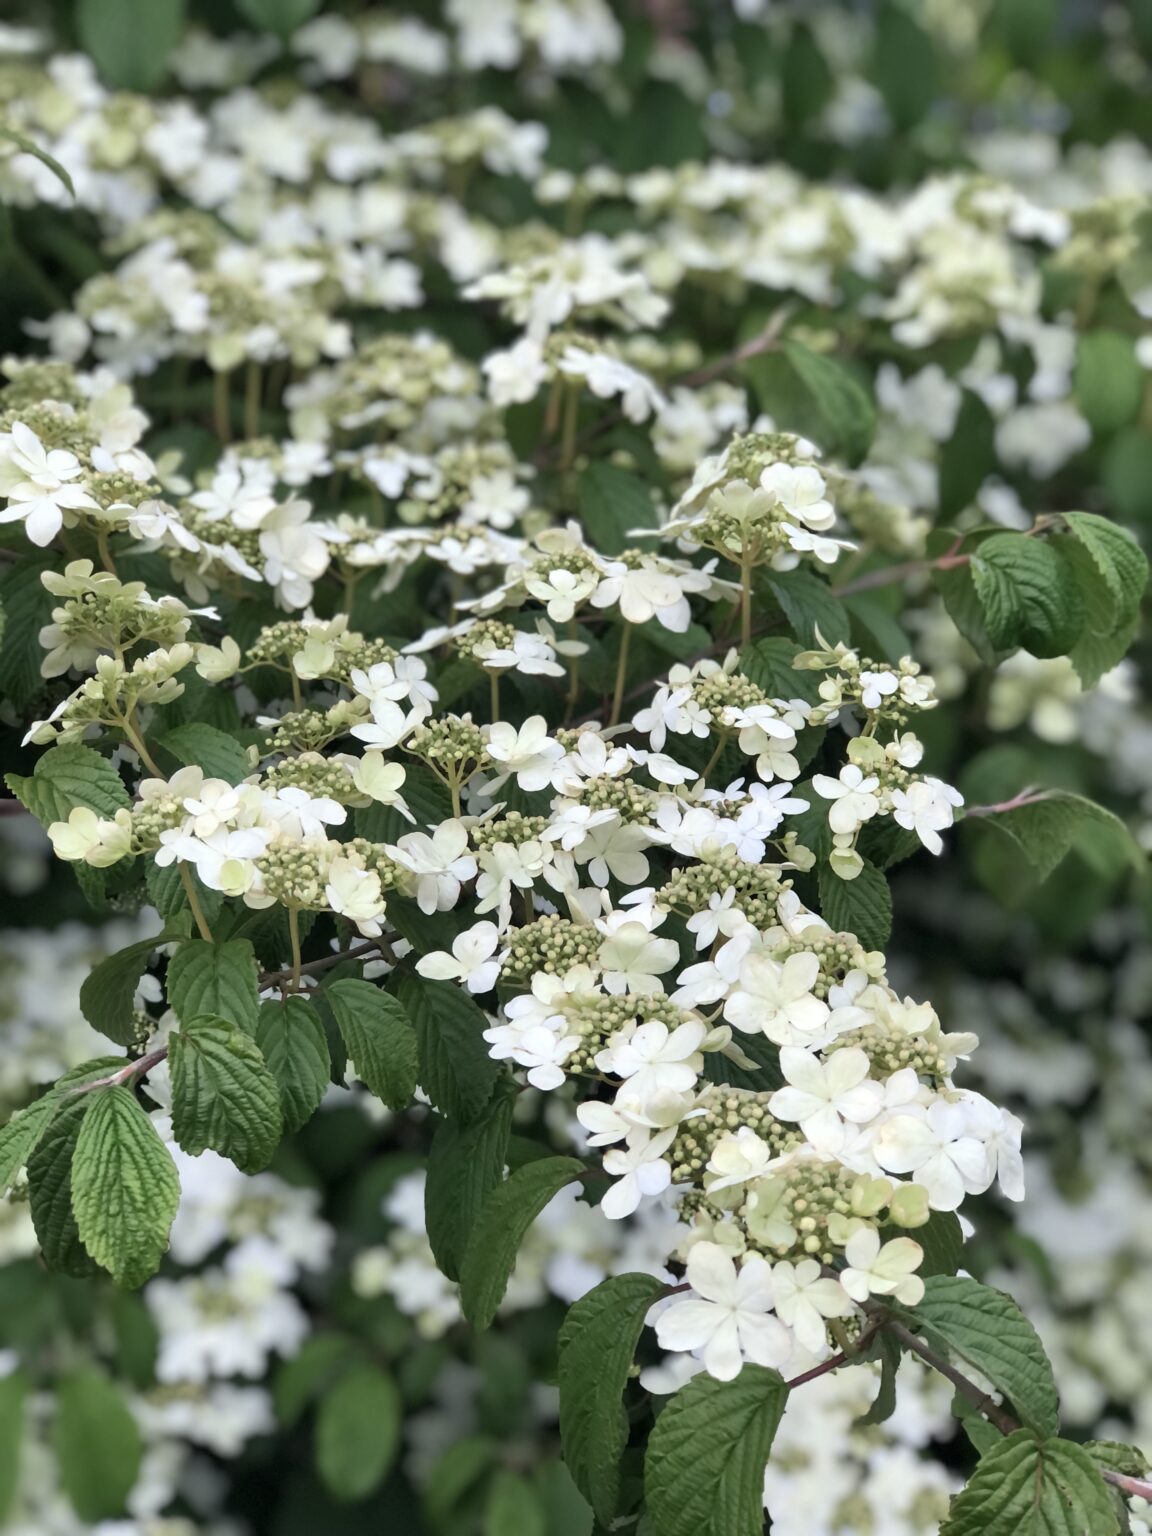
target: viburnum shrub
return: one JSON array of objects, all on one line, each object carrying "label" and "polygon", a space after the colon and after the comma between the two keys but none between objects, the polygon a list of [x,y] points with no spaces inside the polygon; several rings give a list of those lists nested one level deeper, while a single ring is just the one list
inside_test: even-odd
[{"label": "viburnum shrub", "polygon": [[[94,965],[78,1003],[110,1050],[68,1072],[0,1131],[2,1177],[27,1197],[47,1268],[137,1288],[163,1263],[187,1161],[208,1150],[257,1175],[336,1087],[358,1081],[399,1117],[426,1158],[426,1240],[473,1330],[493,1324],[531,1224],[561,1190],[595,1223],[657,1222],[662,1273],[623,1266],[575,1300],[559,1332],[556,1369],[564,1461],[600,1531],[749,1536],[764,1529],[764,1475],[785,1403],[827,1373],[869,1362],[883,1375],[870,1423],[883,1423],[906,1355],[941,1373],[980,1459],[940,1527],[949,1536],[1119,1531],[1129,1496],[1152,1498],[1138,1451],[1062,1438],[1053,1373],[1034,1328],[1010,1296],[966,1276],[965,1202],[990,1190],[1025,1199],[1020,1120],[969,1079],[979,1019],[944,1016],[889,977],[890,870],[914,854],[945,855],[957,822],[979,820],[1043,875],[1083,836],[1139,862],[1121,821],[1053,776],[970,804],[936,767],[966,730],[953,687],[942,701],[919,638],[950,622],[985,675],[1011,655],[1068,660],[1087,687],[1123,661],[1135,633],[1148,563],[1104,499],[1036,491],[1092,436],[1128,422],[1144,388],[1134,345],[1147,304],[1148,214],[1122,201],[1066,213],[975,171],[951,170],[889,195],[760,163],[734,139],[637,166],[592,141],[574,155],[534,117],[543,77],[449,116],[450,91],[548,44],[516,19],[449,4],[455,62],[425,20],[407,18],[408,54],[349,15],[317,17],[255,92],[190,69],[190,99],[103,93],[76,57],[55,59],[54,92],[86,79],[94,97],[55,116],[15,71],[6,187],[95,223],[102,258],[30,332],[43,346],[4,360],[0,423],[5,679],[30,757],[6,778],[94,905],[156,909],[161,924]],[[343,1398],[322,1433],[358,1436],[377,1482],[387,1469],[395,1408],[379,1386]],[[585,46],[552,41],[577,78],[620,63],[613,8],[587,5]],[[152,86],[117,74],[109,39],[132,6],[81,4],[81,38],[113,85]],[[527,1525],[512,1480],[489,1505],[489,1530],[515,1536]],[[378,96],[371,65],[382,58],[436,86]],[[276,33],[317,8],[252,2],[238,9]],[[650,32],[634,81],[668,89]]]}]

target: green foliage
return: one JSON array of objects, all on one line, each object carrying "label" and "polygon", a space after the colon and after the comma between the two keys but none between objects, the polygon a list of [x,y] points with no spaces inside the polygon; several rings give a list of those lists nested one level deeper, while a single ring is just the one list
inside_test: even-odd
[{"label": "green foliage", "polygon": [[15,1498],[21,1474],[21,1453],[25,1422],[25,1406],[29,1388],[28,1376],[22,1371],[14,1370],[0,1380],[0,1522],[7,1520]]},{"label": "green foliage", "polygon": [[371,1091],[392,1109],[404,1109],[411,1101],[417,1081],[417,1039],[405,1010],[396,999],[370,983],[353,978],[334,982],[325,992],[351,1060],[358,1075]]},{"label": "green foliage", "polygon": [[1086,1536],[1112,1536],[1118,1529],[1116,1514],[1106,1488],[1090,1455],[1081,1447],[1062,1439],[1040,1439],[1024,1428],[985,1453],[966,1487],[954,1500],[940,1536]]},{"label": "green foliage", "polygon": [[1074,378],[1075,393],[1081,412],[1097,432],[1113,432],[1131,421],[1139,410],[1144,390],[1144,371],[1136,357],[1132,338],[1119,332],[1110,330],[1094,330],[1079,337]]},{"label": "green foliage", "polygon": [[970,1364],[1010,1399],[1023,1422],[1041,1435],[1054,1435],[1059,1427],[1058,1400],[1051,1367],[1035,1329],[1010,1297],[966,1277],[940,1275],[927,1278],[924,1300],[908,1314],[914,1328],[943,1341],[953,1356]]},{"label": "green foliage", "polygon": [[364,1362],[348,1368],[321,1396],[317,1412],[315,1435],[316,1468],[328,1492],[336,1500],[354,1502],[368,1497],[382,1482],[398,1450],[401,1414],[400,1395],[392,1378],[378,1366]]},{"label": "green foliage", "polygon": [[254,1034],[259,1011],[257,966],[252,944],[244,938],[220,943],[192,939],[180,945],[169,963],[166,984],[169,1002],[182,1022],[207,1014],[229,1021],[248,1034]]},{"label": "green foliage", "polygon": [[121,779],[107,759],[91,748],[78,744],[54,746],[38,760],[30,777],[7,773],[4,780],[22,804],[46,826],[53,822],[66,820],[74,807],[87,807],[103,817],[112,818],[118,809],[128,807],[131,802]]},{"label": "green foliage", "polygon": [[475,1329],[485,1329],[491,1324],[507,1287],[523,1236],[542,1210],[558,1191],[583,1176],[586,1170],[579,1160],[568,1157],[545,1157],[521,1166],[487,1195],[466,1246],[460,1268],[460,1298],[464,1314]]},{"label": "green foliage", "polygon": [[473,1120],[483,1113],[500,1073],[500,1066],[490,1055],[482,1034],[488,1023],[483,1012],[467,993],[449,983],[408,976],[403,979],[399,995],[416,1034],[419,1063],[418,1080],[433,1103],[448,1119]]},{"label": "green foliage", "polygon": [[547,1536],[546,1516],[537,1490],[525,1477],[506,1469],[498,1469],[490,1483],[485,1506],[483,1528],[484,1536]]},{"label": "green foliage", "polygon": [[126,947],[97,964],[82,983],[79,998],[80,1006],[84,1016],[93,1027],[119,1045],[128,1046],[136,1042],[138,1023],[133,1012],[133,1003],[137,987],[148,966],[149,958],[163,937],[158,936]]},{"label": "green foliage", "polygon": [[330,1068],[329,1047],[322,1022],[314,1007],[303,997],[289,995],[278,1001],[271,1000],[261,1005],[256,1032],[256,1042],[268,1069],[278,1084],[284,1133],[291,1134],[307,1122],[318,1107],[329,1084]]},{"label": "green foliage", "polygon": [[1023,648],[1040,657],[1066,655],[1077,641],[1083,622],[1083,609],[1076,580],[1051,543],[1022,535],[1007,533],[986,538],[972,557],[971,570],[989,640],[996,650]]},{"label": "green foliage", "polygon": [[821,913],[834,930],[855,933],[867,949],[884,949],[892,933],[892,898],[887,878],[874,866],[866,862],[859,873],[851,880],[841,879],[826,862],[820,865],[818,877]]},{"label": "green foliage", "polygon": [[286,38],[320,9],[321,0],[236,0],[237,8],[245,19],[254,26]]},{"label": "green foliage", "polygon": [[851,627],[849,616],[843,604],[832,593],[827,583],[803,567],[791,571],[770,573],[767,582],[791,629],[803,646],[811,648],[818,645],[817,631],[830,646],[849,639]]},{"label": "green foliage", "polygon": [[65,1377],[59,1384],[56,1409],[55,1444],[61,1481],[78,1516],[87,1523],[113,1519],[125,1513],[125,1501],[135,1482],[144,1450],[137,1425],[118,1388],[101,1370],[86,1366]]},{"label": "green foliage", "polygon": [[645,1492],[654,1536],[761,1536],[764,1524],[762,1497],[764,1470],[789,1391],[777,1372],[747,1364],[733,1381],[723,1383],[703,1374],[692,1378],[663,1409],[651,1434],[645,1462]]},{"label": "green foliage", "polygon": [[84,1278],[95,1272],[96,1265],[81,1241],[73,1204],[72,1171],[75,1151],[85,1115],[91,1104],[91,1096],[80,1094],[63,1103],[37,1143],[28,1160],[29,1200],[34,1228],[47,1268],[75,1278]]},{"label": "green foliage", "polygon": [[127,1087],[111,1087],[92,1090],[92,1103],[84,1115],[72,1163],[72,1204],[80,1238],[88,1253],[122,1285],[133,1289],[153,1274],[168,1243],[168,1235],[179,1201],[179,1181],[174,1162],[147,1114]]},{"label": "green foliage", "polygon": [[425,1190],[425,1217],[429,1241],[440,1269],[450,1280],[458,1279],[460,1265],[471,1231],[488,1193],[501,1182],[507,1157],[516,1089],[509,1080],[499,1081],[480,1118],[467,1122],[440,1118],[429,1152]]},{"label": "green foliage", "polygon": [[166,733],[159,743],[182,764],[200,766],[208,777],[220,778],[231,784],[240,783],[251,771],[245,749],[233,736],[211,725],[196,721],[183,724]]},{"label": "green foliage", "polygon": [[185,9],[184,0],[77,0],[75,11],[77,28],[82,46],[95,62],[105,83],[113,89],[150,91],[160,84],[167,71],[167,60],[183,32]]},{"label": "green foliage", "polygon": [[179,1146],[193,1155],[210,1148],[232,1159],[243,1171],[254,1172],[268,1165],[282,1132],[279,1087],[254,1040],[225,1019],[210,1014],[185,1019],[169,1039],[173,1131]]},{"label": "green foliage", "polygon": [[581,523],[588,538],[609,556],[628,547],[645,546],[645,539],[633,537],[633,530],[656,527],[658,519],[652,498],[644,482],[637,476],[608,463],[597,462],[590,465],[581,475],[579,487]]},{"label": "green foliage", "polygon": [[625,1274],[606,1279],[571,1307],[560,1332],[559,1350],[560,1424],[566,1465],[602,1523],[609,1524],[616,1513],[619,1491],[621,1458],[628,1438],[628,1421],[622,1399],[645,1316],[664,1288],[658,1280],[643,1274]]},{"label": "green foliage", "polygon": [[1009,840],[1023,856],[1039,881],[1047,879],[1082,838],[1108,837],[1117,851],[1115,862],[1121,867],[1129,859],[1137,869],[1143,864],[1143,857],[1123,823],[1110,811],[1081,796],[1064,791],[1048,791],[1041,797],[982,820],[996,834]]}]

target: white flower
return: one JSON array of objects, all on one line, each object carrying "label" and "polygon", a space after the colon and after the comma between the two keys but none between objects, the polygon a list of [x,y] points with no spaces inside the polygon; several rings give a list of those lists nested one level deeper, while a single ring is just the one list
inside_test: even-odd
[{"label": "white flower", "polygon": [[[591,821],[586,835],[573,851],[578,864],[587,864],[589,873],[596,886],[606,886],[610,878],[615,878],[626,886],[640,886],[648,879],[649,863],[642,850],[651,842],[647,829],[635,823],[625,823],[617,812],[609,812],[610,819]],[[592,817],[598,817],[601,813],[592,812]]]},{"label": "white flower", "polygon": [[685,1275],[695,1295],[692,1299],[674,1301],[656,1320],[657,1340],[667,1350],[698,1352],[709,1375],[724,1382],[736,1378],[746,1360],[765,1367],[780,1367],[792,1354],[792,1339],[784,1325],[774,1315],[770,1265],[759,1254],[746,1255],[738,1268],[729,1251],[714,1242],[697,1242],[688,1253]]},{"label": "white flower", "polygon": [[453,940],[451,952],[433,951],[416,960],[416,968],[420,975],[439,980],[459,980],[473,993],[486,993],[494,985],[500,969],[500,961],[493,958],[500,941],[500,934],[495,924],[483,920],[461,933]]},{"label": "white flower", "polygon": [[962,1102],[952,1103],[939,1099],[922,1112],[911,1109],[892,1116],[877,1130],[872,1152],[880,1166],[890,1172],[912,1174],[916,1182],[927,1189],[933,1210],[956,1210],[966,1194],[979,1194],[988,1188],[994,1175],[986,1145],[974,1135],[972,1108]]},{"label": "white flower", "polygon": [[328,871],[325,898],[331,910],[346,917],[357,926],[360,933],[367,937],[378,937],[382,930],[380,920],[384,914],[385,906],[378,874],[374,871],[362,870],[346,858],[338,857],[332,861]]},{"label": "white flower", "polygon": [[780,1066],[788,1086],[776,1091],[769,1100],[769,1109],[778,1119],[797,1122],[809,1142],[820,1151],[834,1155],[846,1141],[846,1123],[863,1124],[874,1118],[883,1108],[884,1092],[882,1085],[869,1079],[870,1063],[865,1052],[855,1046],[833,1051],[825,1063],[804,1049],[786,1046],[780,1050]]},{"label": "white flower", "polygon": [[477,871],[476,859],[468,852],[468,832],[461,821],[450,819],[441,823],[431,836],[418,832],[405,834],[395,846],[386,845],[388,854],[416,876],[416,900],[425,914],[452,909],[459,897],[461,882],[473,877]]},{"label": "white flower", "polygon": [[819,976],[820,967],[818,957],[808,950],[790,955],[782,964],[763,953],[752,953],[742,963],[736,988],[725,1002],[724,1017],[739,1029],[749,1033],[762,1033],[778,1045],[823,1044],[827,1036],[830,1013],[828,1005],[811,992]]},{"label": "white flower", "polygon": [[837,779],[819,774],[813,776],[812,785],[819,795],[834,802],[830,808],[828,820],[831,830],[836,833],[852,834],[865,822],[877,814],[880,808],[878,796],[879,780],[875,775],[865,776],[858,765],[850,763],[843,767]]},{"label": "white flower", "polygon": [[655,937],[652,932],[653,923],[644,921],[640,916],[618,911],[596,925],[607,935],[600,947],[598,959],[603,971],[602,983],[607,991],[615,994],[628,992],[648,994],[659,993],[663,988],[658,978],[672,968],[679,960],[679,947],[674,939]]},{"label": "white flower", "polygon": [[794,1265],[786,1261],[777,1262],[772,1271],[772,1289],[777,1316],[793,1330],[801,1346],[818,1357],[828,1353],[826,1319],[849,1316],[855,1309],[838,1280],[822,1276],[820,1263],[814,1259],[805,1259]]},{"label": "white flower", "polygon": [[860,670],[859,681],[861,688],[861,702],[866,710],[879,710],[883,705],[885,700],[899,691],[900,680],[897,674],[889,670],[878,671]]},{"label": "white flower", "polygon": [[547,722],[541,714],[527,717],[520,729],[500,720],[490,726],[486,744],[488,755],[497,763],[503,765],[504,770],[488,781],[488,790],[493,793],[503,785],[510,775],[514,775],[520,788],[530,792],[545,788],[551,780],[555,766],[565,755],[564,747],[549,736]]},{"label": "white flower", "polygon": [[707,1033],[707,1027],[702,1021],[690,1020],[671,1030],[661,1021],[653,1020],[619,1032],[595,1058],[599,1070],[631,1081],[632,1091],[642,1099],[665,1092],[681,1092],[693,1087],[704,1063],[698,1050]]},{"label": "white flower", "polygon": [[771,1148],[749,1126],[743,1125],[736,1132],[723,1135],[715,1145],[707,1166],[707,1173],[712,1176],[705,1181],[708,1192],[715,1192],[760,1178],[769,1171],[774,1155]]},{"label": "white flower", "polygon": [[567,1035],[543,1022],[521,1030],[512,1025],[498,1025],[484,1031],[484,1039],[491,1044],[490,1055],[495,1059],[510,1059],[527,1068],[527,1080],[534,1087],[546,1092],[558,1087],[565,1081],[563,1065],[582,1041],[579,1035]]},{"label": "white flower", "polygon": [[614,1221],[630,1215],[639,1207],[641,1199],[661,1194],[671,1184],[671,1167],[663,1158],[678,1133],[674,1126],[653,1135],[642,1129],[631,1132],[627,1137],[624,1149],[613,1148],[604,1154],[603,1167],[616,1181],[602,1198],[600,1208],[605,1216]]},{"label": "white flower", "polygon": [[833,526],[835,519],[834,508],[825,498],[825,482],[819,471],[812,465],[794,466],[779,462],[768,466],[761,474],[759,483],[762,490],[769,491],[787,514],[811,529],[824,531]]},{"label": "white flower", "polygon": [[924,1298],[925,1284],[914,1272],[923,1261],[923,1250],[919,1244],[907,1237],[900,1237],[882,1244],[879,1231],[873,1226],[860,1227],[849,1239],[844,1252],[849,1265],[841,1272],[839,1278],[844,1291],[856,1302],[864,1302],[871,1295],[892,1296],[906,1305],[916,1305]]},{"label": "white flower", "polygon": [[912,782],[906,789],[897,789],[892,792],[893,818],[903,828],[914,831],[924,846],[938,856],[943,850],[943,841],[939,832],[953,824],[955,809],[963,805],[964,801],[960,792],[938,779],[927,777]]}]

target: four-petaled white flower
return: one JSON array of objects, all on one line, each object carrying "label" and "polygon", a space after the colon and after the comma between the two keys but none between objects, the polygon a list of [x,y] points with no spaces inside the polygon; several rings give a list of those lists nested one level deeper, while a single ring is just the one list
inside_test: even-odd
[{"label": "four-petaled white flower", "polygon": [[817,1357],[826,1355],[828,1347],[826,1323],[828,1319],[849,1316],[854,1310],[851,1300],[837,1279],[823,1276],[820,1263],[814,1259],[804,1259],[795,1264],[782,1260],[772,1267],[772,1288],[776,1312],[779,1318],[792,1329],[801,1346]]},{"label": "four-petaled white flower", "polygon": [[789,1085],[776,1091],[769,1100],[769,1109],[778,1119],[798,1123],[809,1142],[820,1151],[833,1155],[844,1145],[847,1133],[846,1123],[864,1124],[873,1119],[884,1107],[884,1090],[881,1084],[869,1078],[870,1062],[865,1052],[857,1047],[845,1047],[835,1051],[823,1062],[805,1049],[784,1046],[780,1052],[780,1068]]},{"label": "four-petaled white flower", "polygon": [[444,951],[431,951],[416,961],[416,970],[428,979],[461,981],[471,993],[486,993],[494,986],[500,970],[500,960],[494,957],[500,942],[500,934],[495,924],[482,920],[453,938],[451,953]]},{"label": "four-petaled white flower", "polygon": [[747,1360],[772,1369],[783,1365],[793,1351],[793,1339],[787,1328],[773,1314],[772,1266],[758,1254],[745,1254],[738,1267],[730,1252],[718,1244],[700,1240],[689,1250],[685,1274],[695,1296],[674,1302],[656,1318],[657,1340],[665,1350],[697,1352],[709,1374],[720,1381],[734,1380]]},{"label": "four-petaled white flower", "polygon": [[880,811],[880,803],[876,792],[879,788],[879,778],[875,775],[865,775],[858,765],[850,763],[843,767],[837,779],[819,773],[813,776],[812,785],[818,794],[833,801],[829,811],[828,820],[831,830],[836,833],[851,834]]}]

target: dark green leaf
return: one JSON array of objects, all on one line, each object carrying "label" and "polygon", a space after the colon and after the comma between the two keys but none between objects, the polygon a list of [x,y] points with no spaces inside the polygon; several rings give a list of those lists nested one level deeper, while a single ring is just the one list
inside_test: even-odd
[{"label": "dark green leaf", "polygon": [[344,1502],[363,1500],[379,1486],[388,1472],[398,1448],[401,1417],[400,1395],[392,1378],[377,1366],[365,1362],[350,1369],[326,1391],[320,1401],[316,1425],[315,1451],[317,1472],[332,1498]]},{"label": "dark green leaf", "polygon": [[279,1001],[268,1001],[261,1006],[256,1033],[256,1042],[268,1068],[278,1084],[284,1131],[290,1135],[308,1121],[319,1105],[329,1084],[330,1063],[327,1039],[322,1022],[312,1005],[303,997],[289,996]]},{"label": "dark green leaf", "polygon": [[338,981],[325,988],[325,993],[358,1076],[376,1096],[393,1109],[404,1109],[410,1104],[417,1080],[417,1040],[405,1010],[395,998],[370,982],[350,978]]}]

